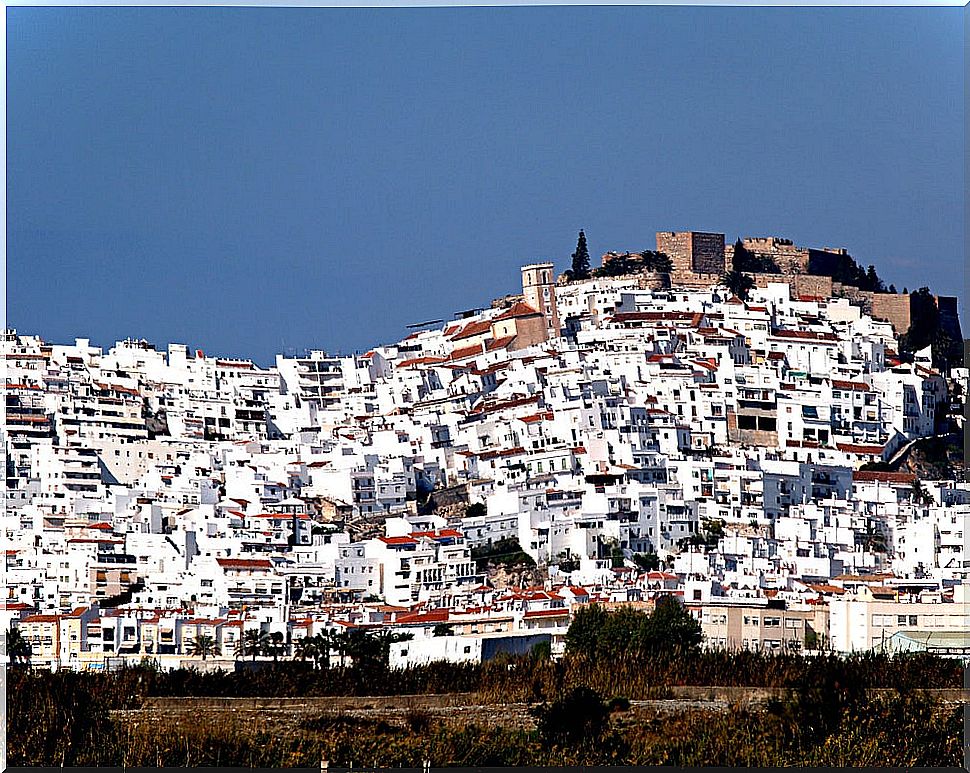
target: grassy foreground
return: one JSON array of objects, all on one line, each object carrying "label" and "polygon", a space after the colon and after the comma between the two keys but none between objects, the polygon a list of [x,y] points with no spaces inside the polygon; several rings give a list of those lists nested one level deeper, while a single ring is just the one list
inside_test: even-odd
[{"label": "grassy foreground", "polygon": [[[302,663],[280,663],[254,673],[159,672],[147,666],[106,674],[53,673],[11,668],[8,677],[8,761],[10,765],[175,766],[317,766],[323,758],[338,766],[418,766],[427,759],[437,766],[648,764],[751,766],[801,765],[864,766],[960,766],[963,707],[936,703],[923,689],[964,686],[962,663],[925,656],[891,657],[876,654],[849,658],[673,651],[661,655],[596,659],[573,654],[555,662],[537,657],[497,660],[481,666],[438,665],[407,670],[335,668],[318,670]],[[118,710],[136,709],[152,696],[302,696],[423,694],[476,692],[486,704],[530,703],[531,724],[457,724],[426,712],[410,711],[402,720],[366,719],[328,712],[283,724],[223,715],[204,721],[200,717],[164,716],[148,723]],[[667,685],[787,687],[785,697],[758,708],[655,710],[630,708],[629,701],[663,697]],[[870,688],[891,688],[876,695],[865,692]]]}]

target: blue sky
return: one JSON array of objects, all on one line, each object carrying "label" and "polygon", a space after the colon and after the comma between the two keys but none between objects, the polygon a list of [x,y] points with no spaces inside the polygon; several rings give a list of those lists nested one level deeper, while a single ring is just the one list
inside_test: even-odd
[{"label": "blue sky", "polygon": [[404,336],[407,323],[446,317],[517,289],[520,264],[550,258],[563,271],[584,227],[595,263],[605,250],[652,248],[656,230],[695,228],[739,235],[781,235],[806,246],[845,246],[863,264],[875,263],[887,283],[960,295],[963,304],[964,150],[963,9],[913,9],[567,7],[415,9],[7,8],[7,325],[60,342],[82,335],[103,346],[129,335],[268,362],[281,349],[360,350]]}]

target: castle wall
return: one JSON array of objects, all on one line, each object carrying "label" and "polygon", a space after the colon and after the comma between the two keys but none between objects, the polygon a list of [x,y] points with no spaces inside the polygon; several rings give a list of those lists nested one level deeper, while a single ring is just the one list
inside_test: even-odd
[{"label": "castle wall", "polygon": [[885,320],[891,323],[896,334],[902,334],[909,329],[911,321],[911,300],[909,295],[886,293],[871,293],[872,317]]}]

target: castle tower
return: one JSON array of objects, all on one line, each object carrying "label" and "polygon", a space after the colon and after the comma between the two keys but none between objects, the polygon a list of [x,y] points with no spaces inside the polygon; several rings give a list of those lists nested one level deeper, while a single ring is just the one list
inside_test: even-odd
[{"label": "castle tower", "polygon": [[676,232],[664,231],[656,233],[657,251],[662,252],[670,258],[675,271],[690,271],[696,273],[722,273],[725,269],[725,245],[724,234],[700,232]]},{"label": "castle tower", "polygon": [[559,337],[560,333],[560,324],[556,301],[554,277],[554,264],[550,262],[532,264],[522,267],[522,284],[524,301],[542,314],[547,324],[549,338]]}]

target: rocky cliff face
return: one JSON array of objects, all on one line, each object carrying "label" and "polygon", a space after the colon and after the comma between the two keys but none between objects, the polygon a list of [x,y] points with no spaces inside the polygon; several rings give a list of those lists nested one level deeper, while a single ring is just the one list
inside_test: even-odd
[{"label": "rocky cliff face", "polygon": [[490,563],[486,569],[486,574],[491,585],[498,589],[518,587],[518,588],[542,585],[548,578],[548,572],[544,567],[532,566],[532,567],[522,564],[507,566]]}]

